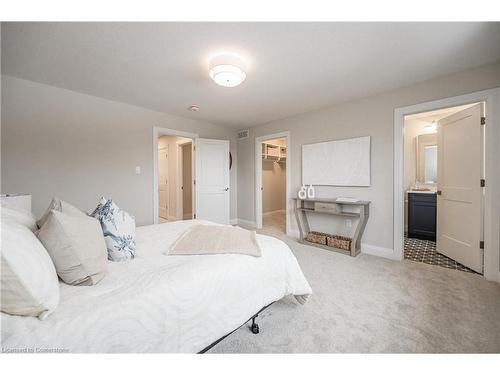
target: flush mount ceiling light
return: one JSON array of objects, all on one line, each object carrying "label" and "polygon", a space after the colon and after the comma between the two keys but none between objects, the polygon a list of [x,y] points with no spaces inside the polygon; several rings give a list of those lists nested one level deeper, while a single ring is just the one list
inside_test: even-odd
[{"label": "flush mount ceiling light", "polygon": [[188,107],[188,109],[189,111],[198,112],[200,108],[198,108],[200,107],[196,105],[192,105]]},{"label": "flush mount ceiling light", "polygon": [[209,74],[213,81],[221,86],[228,87],[235,87],[242,83],[246,77],[246,64],[239,56],[232,54],[222,54],[214,57],[210,60],[209,67]]}]

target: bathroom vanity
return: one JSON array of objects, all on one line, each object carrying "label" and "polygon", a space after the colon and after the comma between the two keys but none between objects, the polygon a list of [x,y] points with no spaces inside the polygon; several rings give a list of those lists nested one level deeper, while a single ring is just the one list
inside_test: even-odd
[{"label": "bathroom vanity", "polygon": [[430,191],[415,191],[411,190],[407,192],[408,196],[408,238],[416,238],[425,240],[436,241],[436,216],[437,212],[436,201],[436,192]]}]

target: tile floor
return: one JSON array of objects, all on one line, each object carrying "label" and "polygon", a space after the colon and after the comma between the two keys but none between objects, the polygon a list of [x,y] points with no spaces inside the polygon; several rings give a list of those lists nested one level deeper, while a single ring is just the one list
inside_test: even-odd
[{"label": "tile floor", "polygon": [[431,241],[405,237],[404,244],[404,258],[409,260],[438,266],[472,273],[476,273],[476,272],[453,260],[441,254],[436,251],[436,242]]}]

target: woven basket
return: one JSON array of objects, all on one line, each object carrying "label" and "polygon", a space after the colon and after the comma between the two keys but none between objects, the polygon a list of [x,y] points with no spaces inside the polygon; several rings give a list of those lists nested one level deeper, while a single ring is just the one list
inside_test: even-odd
[{"label": "woven basket", "polygon": [[348,252],[351,248],[352,239],[348,237],[341,236],[335,235],[328,235],[326,239],[327,240],[327,244],[328,246],[338,248],[344,250],[348,250]]},{"label": "woven basket", "polygon": [[319,232],[312,231],[310,232],[309,232],[305,238],[305,240],[311,242],[326,245],[327,243],[327,237],[329,236],[328,234]]}]

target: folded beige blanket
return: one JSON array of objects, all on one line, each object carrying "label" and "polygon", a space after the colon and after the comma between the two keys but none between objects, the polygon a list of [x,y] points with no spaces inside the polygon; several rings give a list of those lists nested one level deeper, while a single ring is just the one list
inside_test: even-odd
[{"label": "folded beige blanket", "polygon": [[191,255],[214,254],[242,254],[257,257],[261,257],[261,251],[256,239],[256,235],[255,231],[251,231],[236,227],[216,225],[209,225],[200,224],[190,227],[172,246],[168,255]]}]

